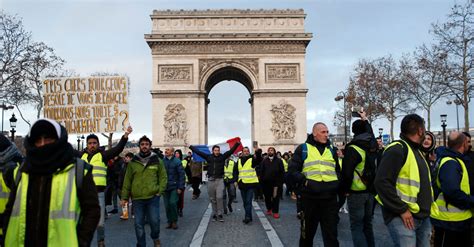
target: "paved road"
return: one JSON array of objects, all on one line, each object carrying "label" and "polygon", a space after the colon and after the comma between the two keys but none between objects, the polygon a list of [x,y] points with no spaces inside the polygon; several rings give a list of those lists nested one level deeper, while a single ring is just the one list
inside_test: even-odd
[{"label": "paved road", "polygon": [[[238,197],[238,203],[234,203],[234,212],[224,217],[225,222],[213,222],[209,220],[209,202],[205,185],[203,184],[201,197],[196,200],[191,200],[192,191],[186,190],[184,216],[178,220],[179,229],[175,230],[166,229],[166,218],[163,203],[160,204],[161,225],[160,238],[163,246],[205,246],[256,246],[260,247],[271,246],[279,246],[279,242],[284,246],[297,246],[299,237],[299,222],[296,217],[295,202],[288,197],[281,201],[280,210],[281,218],[276,220],[263,214],[264,202],[254,203],[253,222],[249,225],[244,225],[242,221],[244,213],[239,191],[237,191]],[[133,220],[121,221],[118,214],[109,216],[106,222],[106,246],[136,246],[136,241]],[[374,218],[374,227],[376,242],[376,246],[391,247],[393,245],[386,227],[383,223],[382,217],[379,209],[377,209]],[[340,221],[338,227],[340,246],[352,246],[348,215],[340,212]],[[319,229],[313,246],[323,246],[321,233]],[[147,225],[147,245],[152,247],[152,242],[149,236],[150,231]],[[93,240],[93,246],[96,246],[96,240]]]}]

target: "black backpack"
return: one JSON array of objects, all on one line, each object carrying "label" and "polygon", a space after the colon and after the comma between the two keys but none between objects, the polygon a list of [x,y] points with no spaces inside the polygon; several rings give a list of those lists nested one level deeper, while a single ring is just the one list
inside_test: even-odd
[{"label": "black backpack", "polygon": [[[374,182],[376,174],[377,168],[377,161],[378,153],[376,148],[362,148],[358,146],[360,148],[364,150],[366,155],[365,158],[365,162],[363,171],[361,173],[356,170],[355,171],[360,178],[361,180],[367,188],[367,191],[371,193],[375,193]],[[356,144],[351,144],[354,145]]]}]

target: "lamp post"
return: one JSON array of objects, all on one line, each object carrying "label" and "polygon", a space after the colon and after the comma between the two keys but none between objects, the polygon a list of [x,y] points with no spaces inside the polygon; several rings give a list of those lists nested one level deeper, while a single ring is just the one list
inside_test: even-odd
[{"label": "lamp post", "polygon": [[8,105],[7,105],[4,103],[3,102],[0,106],[0,107],[2,110],[2,133],[3,135],[4,127],[4,112],[5,110],[9,110],[14,109],[14,106]]},{"label": "lamp post", "polygon": [[81,145],[81,150],[85,149],[84,148],[84,140],[85,138],[83,134],[81,137],[81,142],[82,140]]},{"label": "lamp post", "polygon": [[340,91],[335,98],[336,103],[337,102],[341,100],[343,100],[343,104],[344,118],[344,143],[346,146],[347,142],[347,124],[346,107],[346,94],[342,91]]},{"label": "lamp post", "polygon": [[80,146],[81,138],[79,134],[77,137],[77,150],[80,151]]},{"label": "lamp post", "polygon": [[446,129],[447,125],[446,124],[447,118],[447,114],[441,114],[440,116],[442,124],[441,125],[441,126],[443,130],[443,145],[446,146]]},{"label": "lamp post", "polygon": [[462,101],[458,99],[456,99],[452,101],[450,100],[446,102],[449,106],[450,105],[453,103],[455,104],[456,108],[456,113],[457,127],[457,131],[459,131],[459,121],[458,106],[461,105]]},{"label": "lamp post", "polygon": [[379,134],[380,139],[381,138],[383,133],[383,128],[379,128],[378,130]]},{"label": "lamp post", "polygon": [[16,127],[17,119],[15,118],[15,114],[12,114],[12,117],[9,119],[10,123],[11,131],[10,129],[11,135],[11,141],[14,142],[14,135],[16,131],[15,129]]}]

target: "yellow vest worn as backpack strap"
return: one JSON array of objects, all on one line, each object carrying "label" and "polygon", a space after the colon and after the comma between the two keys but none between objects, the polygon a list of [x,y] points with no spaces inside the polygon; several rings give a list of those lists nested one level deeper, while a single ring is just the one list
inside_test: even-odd
[{"label": "yellow vest worn as backpack strap", "polygon": [[324,153],[321,155],[317,148],[310,144],[306,143],[307,151],[307,157],[304,161],[302,172],[305,176],[308,179],[319,182],[328,182],[337,181],[338,179],[336,171],[336,162],[330,149],[326,147]]},{"label": "yellow vest worn as backpack strap", "polygon": [[[51,188],[51,195],[49,211],[48,234],[48,246],[78,246],[77,230],[76,229],[79,222],[80,210],[79,200],[77,196],[76,178],[78,169],[74,169],[74,164],[70,164],[67,168],[57,173],[53,174]],[[24,246],[26,223],[27,197],[29,178],[28,173],[22,173],[20,181],[17,188],[16,198],[14,202],[5,241],[5,246]],[[83,177],[89,171],[83,169]]]},{"label": "yellow vest worn as backpack strap", "polygon": [[102,155],[99,151],[98,153],[94,154],[89,163],[88,158],[88,154],[84,153],[81,159],[87,162],[93,166],[92,175],[93,175],[93,179],[97,187],[98,186],[106,186],[107,167],[103,161]]},{"label": "yellow vest worn as backpack strap", "polygon": [[239,181],[240,181],[245,184],[255,183],[259,183],[259,181],[256,172],[254,168],[252,168],[252,158],[249,158],[242,167],[242,163],[240,158],[238,161]]},{"label": "yellow vest worn as backpack strap", "polygon": [[[431,217],[438,220],[453,222],[462,221],[472,218],[472,213],[470,209],[461,209],[454,206],[450,204],[446,201],[443,193],[441,192],[438,196],[435,202],[439,211],[438,214],[432,214]],[[458,162],[462,169],[462,176],[460,184],[460,189],[469,196],[470,194],[469,178],[466,167],[464,163],[461,159],[456,158],[456,159],[449,157],[445,157],[441,159],[439,167],[439,171],[444,164],[449,161],[453,160]],[[439,179],[439,172],[436,179],[436,183],[439,189],[441,186]]]}]

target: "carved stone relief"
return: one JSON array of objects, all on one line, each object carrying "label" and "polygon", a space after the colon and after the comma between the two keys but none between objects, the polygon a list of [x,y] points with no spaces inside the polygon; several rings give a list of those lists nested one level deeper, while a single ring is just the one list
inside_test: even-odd
[{"label": "carved stone relief", "polygon": [[296,108],[290,104],[283,100],[278,103],[278,105],[272,104],[272,109],[270,110],[272,114],[272,125],[271,130],[276,141],[277,140],[283,140],[294,139],[296,131],[296,126],[295,122],[296,116]]},{"label": "carved stone relief", "polygon": [[300,79],[299,64],[267,64],[265,65],[266,71],[266,82],[269,83],[299,83]]},{"label": "carved stone relief", "polygon": [[165,141],[169,143],[186,142],[187,134],[187,120],[185,108],[182,104],[169,104],[166,108],[166,112],[164,116],[165,140]]},{"label": "carved stone relief", "polygon": [[192,65],[159,65],[158,67],[159,75],[159,80],[158,78],[159,83],[192,83]]},{"label": "carved stone relief", "polygon": [[205,59],[199,59],[199,75],[201,80],[202,78],[205,73],[216,65],[221,63],[225,63],[231,65],[234,63],[238,64],[250,70],[256,78],[258,75],[258,59]]},{"label": "carved stone relief", "polygon": [[156,42],[153,46],[153,54],[158,55],[181,54],[284,54],[305,53],[306,49],[306,45],[305,41],[300,41],[256,42],[247,42],[241,41],[243,42]]}]

